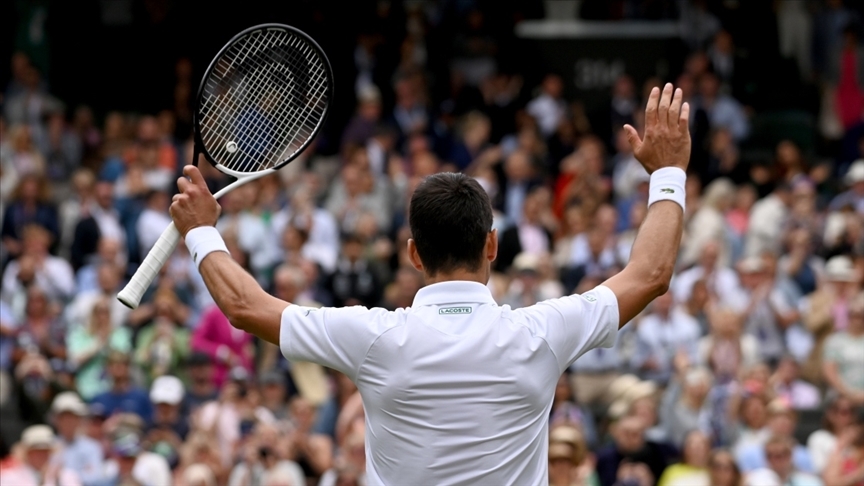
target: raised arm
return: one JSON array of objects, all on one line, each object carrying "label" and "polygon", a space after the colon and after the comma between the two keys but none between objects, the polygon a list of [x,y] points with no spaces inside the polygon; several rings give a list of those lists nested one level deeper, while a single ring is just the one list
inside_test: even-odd
[{"label": "raised arm", "polygon": [[208,289],[217,305],[227,317],[232,325],[271,343],[279,345],[279,334],[282,311],[290,304],[266,293],[252,276],[233,260],[215,229],[215,224],[222,209],[207,187],[202,175],[195,166],[185,166],[184,173],[189,179],[182,177],[178,180],[179,194],[175,195],[170,210],[171,215],[178,230],[184,237]]},{"label": "raised arm", "polygon": [[689,105],[682,102],[682,90],[673,90],[671,83],[666,85],[661,93],[659,88],[652,89],[646,106],[644,139],[640,139],[635,129],[629,125],[624,125],[635,156],[651,176],[650,205],[645,219],[640,228],[632,248],[630,260],[623,270],[602,284],[611,289],[618,299],[619,311],[619,328],[623,326],[637,315],[655,298],[668,290],[677,256],[682,235],[685,172],[689,162],[691,144],[688,121],[689,117]]}]

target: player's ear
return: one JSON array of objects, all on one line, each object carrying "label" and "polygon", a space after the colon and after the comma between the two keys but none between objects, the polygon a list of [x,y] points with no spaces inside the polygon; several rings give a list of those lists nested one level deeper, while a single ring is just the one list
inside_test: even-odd
[{"label": "player's ear", "polygon": [[492,229],[487,235],[486,248],[485,246],[486,259],[490,262],[494,261],[497,257],[498,249],[499,241],[498,243],[497,229]]},{"label": "player's ear", "polygon": [[417,249],[416,244],[412,238],[409,238],[407,242],[407,251],[409,260],[414,268],[419,271],[423,273],[423,265],[418,253]]}]

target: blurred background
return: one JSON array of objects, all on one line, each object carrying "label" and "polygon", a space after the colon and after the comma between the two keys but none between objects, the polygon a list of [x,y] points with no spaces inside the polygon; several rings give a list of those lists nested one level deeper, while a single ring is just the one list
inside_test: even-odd
[{"label": "blurred background", "polygon": [[[312,147],[284,170],[226,195],[219,225],[234,258],[279,299],[307,305],[409,307],[423,279],[405,260],[406,210],[413,189],[423,177],[441,171],[462,171],[478,179],[493,201],[501,248],[489,286],[498,302],[515,308],[590,289],[622,268],[646,209],[648,176],[634,158],[621,128],[627,122],[641,129],[644,103],[651,87],[673,82],[691,105],[692,151],[684,238],[672,289],[620,332],[615,347],[587,352],[560,379],[550,415],[550,484],[559,485],[697,485],[864,484],[864,87],[864,2],[847,0],[422,0],[245,2],[219,6],[198,0],[9,0],[0,6],[0,102],[0,267],[0,473],[4,484],[303,486],[365,484],[363,404],[349,378],[311,363],[287,362],[274,347],[233,329],[215,305],[182,244],[134,312],[114,299],[170,220],[167,211],[176,178],[191,156],[191,123],[198,83],[210,60],[235,33],[262,22],[296,25],[319,42],[333,65],[337,92],[328,122]],[[227,176],[202,166],[212,191],[229,184]]]}]

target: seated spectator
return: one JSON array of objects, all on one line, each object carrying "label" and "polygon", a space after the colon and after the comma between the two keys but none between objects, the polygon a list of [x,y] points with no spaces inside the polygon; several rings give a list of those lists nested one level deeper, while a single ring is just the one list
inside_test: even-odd
[{"label": "seated spectator", "polygon": [[22,454],[20,460],[16,465],[4,469],[2,476],[2,483],[17,486],[39,486],[57,484],[76,486],[82,486],[80,478],[76,472],[55,461],[54,455],[57,439],[50,427],[46,425],[34,425],[24,430],[19,445]]},{"label": "seated spectator", "polygon": [[592,446],[598,440],[594,418],[590,411],[585,407],[575,402],[570,383],[568,373],[564,372],[559,378],[555,391],[550,418],[550,427],[554,427],[558,425],[563,424],[578,428],[586,443]]},{"label": "seated spectator", "polygon": [[727,128],[735,140],[739,142],[745,139],[749,134],[750,128],[746,113],[740,103],[730,96],[721,92],[719,79],[714,73],[706,72],[700,77],[698,97],[694,104],[697,109],[705,110],[712,128]]},{"label": "seated spectator", "polygon": [[708,292],[716,301],[718,306],[736,309],[741,305],[739,280],[734,270],[719,264],[720,250],[720,243],[708,242],[703,247],[698,262],[692,267],[674,276],[671,286],[672,292],[679,302],[685,302],[690,298],[694,284],[698,281],[704,281]]},{"label": "seated spectator", "polygon": [[24,354],[40,354],[49,360],[66,360],[68,356],[66,344],[66,327],[57,315],[59,311],[56,302],[51,301],[44,291],[38,286],[31,286],[27,291],[27,297],[23,317],[16,334],[17,341],[12,360],[19,361]]},{"label": "seated spectator", "polygon": [[766,451],[769,447],[770,439],[788,439],[791,448],[790,453],[795,454],[790,457],[796,469],[811,474],[814,470],[807,448],[795,442],[793,436],[797,422],[797,414],[781,399],[776,399],[768,406],[768,417],[764,431],[768,437],[767,442],[754,441],[749,444],[738,446],[736,454],[736,461],[743,472],[747,473],[765,467],[770,467],[771,463],[770,458],[766,464]]},{"label": "seated spectator", "polygon": [[815,472],[821,474],[837,449],[838,441],[841,435],[846,433],[853,426],[855,409],[852,402],[835,391],[831,391],[827,399],[821,428],[810,435],[807,440],[807,446]]},{"label": "seated spectator", "polygon": [[767,466],[746,473],[745,482],[748,486],[766,486],[791,484],[805,486],[822,486],[822,482],[819,478],[809,473],[800,471],[793,459],[793,441],[790,437],[780,436],[772,436],[767,441],[764,447],[764,454],[767,459]]},{"label": "seated spectator", "polygon": [[754,448],[759,449],[771,434],[767,428],[768,416],[767,400],[752,387],[745,384],[745,394],[740,400],[735,416],[738,422],[736,433],[737,437],[732,447],[732,451],[737,461],[741,451]]},{"label": "seated spectator", "polygon": [[305,257],[317,263],[327,272],[333,271],[337,260],[340,246],[338,223],[331,212],[316,206],[311,189],[302,186],[292,195],[290,204],[272,216],[271,225],[274,234],[280,235],[284,233],[291,222],[296,218],[302,216],[309,219],[308,228],[308,239],[302,247],[301,252]]},{"label": "seated spectator", "polygon": [[138,246],[140,257],[143,260],[147,255],[165,229],[172,222],[168,211],[171,201],[170,196],[166,190],[162,189],[157,189],[148,191],[145,197],[145,204],[143,210],[138,217],[135,226]]},{"label": "seated spectator", "polygon": [[153,303],[155,314],[151,322],[143,326],[137,337],[137,342],[134,354],[134,360],[145,375],[145,379],[150,382],[160,376],[168,374],[183,374],[183,364],[190,350],[190,332],[177,317],[183,313],[177,311],[179,303],[174,292],[166,288],[160,288],[156,293]]},{"label": "seated spectator", "polygon": [[654,380],[661,384],[667,383],[674,372],[673,362],[677,354],[685,354],[692,363],[696,358],[696,345],[700,335],[698,321],[676,306],[671,292],[667,292],[653,300],[650,313],[639,320],[636,330],[636,352],[630,365],[641,374],[643,378]]},{"label": "seated spectator", "polygon": [[613,444],[598,451],[597,470],[601,485],[614,485],[619,475],[619,467],[623,463],[644,463],[653,477],[658,478],[674,458],[674,453],[669,447],[645,440],[646,426],[641,418],[626,415],[611,426],[611,433],[613,440]]},{"label": "seated spectator", "polygon": [[722,449],[716,449],[710,453],[708,462],[709,476],[709,484],[712,486],[742,486],[742,475],[732,455],[728,450]]},{"label": "seated spectator", "polygon": [[37,225],[30,225],[21,230],[20,257],[8,264],[3,274],[2,285],[0,292],[4,299],[16,306],[16,299],[20,299],[30,285],[34,284],[41,288],[50,299],[64,302],[72,296],[75,290],[74,274],[72,268],[66,260],[48,253],[52,238],[47,229]]},{"label": "seated spectator", "polygon": [[780,361],[775,372],[772,376],[771,380],[776,396],[786,401],[795,410],[805,410],[818,408],[822,400],[818,388],[811,384],[799,378],[799,366],[797,361],[790,355],[785,355]]},{"label": "seated spectator", "polygon": [[297,463],[302,469],[307,481],[316,481],[333,465],[333,442],[327,435],[313,433],[313,427],[316,421],[316,411],[308,401],[301,397],[295,397],[291,402],[291,421],[294,427],[288,438],[294,453],[289,459]]},{"label": "seated spectator", "polygon": [[838,441],[837,448],[828,461],[823,476],[827,486],[852,484],[856,486],[864,482],[864,425],[860,421],[854,427],[850,427],[846,432],[842,440]]},{"label": "seated spectator", "polygon": [[70,254],[70,262],[76,271],[90,262],[93,256],[98,250],[98,242],[103,238],[113,239],[120,242],[124,256],[132,255],[131,251],[136,243],[133,221],[124,226],[125,221],[121,220],[122,214],[115,205],[115,186],[111,181],[101,180],[96,183],[94,190],[94,199],[82,211],[80,218],[76,223]]},{"label": "seated spectator", "polygon": [[131,342],[132,334],[128,328],[121,326],[116,328],[111,324],[110,315],[111,305],[116,299],[104,297],[94,303],[90,311],[90,318],[85,324],[74,327],[69,331],[67,340],[68,346],[68,360],[75,370],[75,384],[78,391],[85,400],[91,400],[96,396],[109,390],[111,384],[106,375],[107,358],[113,350],[125,354],[131,352]]},{"label": "seated spectator", "polygon": [[697,347],[698,363],[711,369],[717,380],[722,383],[726,383],[738,376],[739,371],[753,366],[759,362],[758,345],[756,338],[748,334],[742,334],[741,329],[743,318],[739,313],[728,309],[716,308],[708,313],[710,333],[699,340]]},{"label": "seated spectator", "polygon": [[668,441],[677,447],[685,446],[685,438],[690,431],[700,429],[708,423],[711,405],[707,398],[713,383],[711,373],[705,368],[691,368],[679,367],[663,395],[660,407],[661,427],[665,430]]},{"label": "seated spectator", "polygon": [[150,399],[153,409],[153,415],[151,423],[144,435],[144,441],[148,449],[161,455],[167,459],[170,466],[175,467],[179,460],[179,452],[186,437],[189,433],[189,423],[182,409],[184,394],[184,388],[180,379],[174,376],[166,375],[155,379],[150,390]]},{"label": "seated spectator", "polygon": [[297,463],[283,458],[280,449],[277,444],[278,430],[273,428],[267,428],[257,427],[245,443],[241,446],[240,459],[231,471],[227,482],[227,486],[240,486],[248,484],[269,484],[265,481],[273,481],[277,479],[288,482],[279,482],[274,484],[305,484],[305,479],[303,471]]},{"label": "seated spectator", "polygon": [[14,390],[13,395],[17,400],[17,406],[22,422],[27,425],[32,425],[44,423],[54,399],[59,393],[69,390],[60,383],[47,359],[39,354],[29,353],[22,358],[15,369],[14,378]]},{"label": "seated spectator", "polygon": [[112,350],[108,353],[106,370],[111,383],[109,389],[93,398],[91,403],[101,405],[104,409],[104,413],[108,416],[124,412],[133,413],[145,420],[149,420],[152,415],[152,409],[146,391],[133,383],[131,369],[131,356],[127,352]]},{"label": "seated spectator", "polygon": [[513,310],[529,306],[548,299],[561,297],[564,293],[563,289],[557,280],[542,277],[539,272],[542,264],[549,262],[548,254],[536,255],[523,252],[515,258],[512,267],[514,276],[509,285],[505,296],[499,301],[503,305],[510,305]]},{"label": "seated spectator", "polygon": [[[550,484],[574,484],[578,486],[585,486],[599,483],[595,469],[595,455],[590,451],[583,435],[577,428],[564,424],[550,427],[549,437],[550,445]],[[556,453],[552,454],[553,445],[559,449]],[[552,461],[556,457],[554,472]],[[566,451],[568,460],[564,461]],[[569,479],[569,483],[564,482]]]},{"label": "seated spectator", "polygon": [[100,484],[103,479],[104,457],[101,444],[83,434],[82,426],[84,418],[90,413],[85,403],[73,392],[63,392],[54,399],[51,408],[51,418],[58,435],[57,441],[60,446],[58,451],[59,461],[64,468],[76,473],[84,486],[95,486]]},{"label": "seated spectator", "polygon": [[261,400],[261,405],[267,409],[278,421],[287,420],[290,415],[287,397],[286,376],[281,372],[274,370],[263,372],[258,381]]},{"label": "seated spectator", "polygon": [[382,290],[381,279],[377,270],[370,260],[363,257],[363,242],[358,234],[346,234],[342,239],[342,256],[337,264],[336,270],[327,280],[324,286],[333,296],[333,305],[337,307],[360,305],[371,307],[378,305],[382,297]]},{"label": "seated spectator", "polygon": [[697,430],[689,431],[683,441],[683,446],[681,450],[681,462],[672,465],[665,469],[656,486],[685,486],[708,485],[710,479],[708,468],[708,464],[710,448],[710,441],[707,435]]},{"label": "seated spectator", "polygon": [[844,177],[844,181],[848,188],[845,192],[840,193],[831,200],[829,208],[832,211],[840,211],[845,208],[850,207],[860,215],[864,213],[864,159],[858,159],[850,165]]},{"label": "seated spectator", "polygon": [[2,216],[2,230],[0,230],[0,236],[6,249],[11,257],[18,257],[23,251],[24,230],[27,226],[34,225],[44,228],[49,234],[49,247],[51,242],[58,242],[60,237],[59,219],[55,208],[50,202],[47,182],[43,177],[33,174],[22,176]]},{"label": "seated spectator", "polygon": [[180,462],[175,471],[175,477],[184,478],[190,470],[201,469],[196,466],[204,467],[215,479],[215,485],[227,484],[230,470],[222,465],[219,450],[219,444],[211,434],[203,431],[196,431],[189,435],[180,452]]},{"label": "seated spectator", "polygon": [[109,302],[109,317],[112,327],[118,328],[126,324],[131,310],[116,299],[117,294],[122,288],[121,282],[122,269],[112,262],[103,262],[98,265],[97,272],[97,288],[86,291],[79,288],[74,298],[65,309],[64,318],[71,332],[77,328],[87,326],[93,309],[97,302],[104,301]]},{"label": "seated spectator", "polygon": [[731,255],[731,250],[729,242],[729,235],[731,231],[726,222],[725,215],[732,205],[735,192],[735,186],[728,178],[719,178],[710,183],[705,189],[700,206],[689,220],[686,227],[686,237],[683,241],[679,258],[681,266],[686,267],[696,263],[703,251],[705,245],[711,242],[717,245],[719,250],[718,263],[722,266],[729,266]]},{"label": "seated spectator", "polygon": [[76,271],[76,291],[79,293],[86,293],[100,289],[98,272],[101,266],[105,264],[112,264],[121,270],[121,274],[125,272],[127,261],[125,254],[125,249],[121,247],[121,241],[105,237],[101,237],[98,244],[97,253],[90,263],[83,266]]},{"label": "seated spectator", "polygon": [[860,293],[849,306],[848,315],[848,326],[844,332],[836,332],[827,338],[825,344],[823,371],[827,384],[858,406],[864,406],[864,293]]},{"label": "seated spectator", "polygon": [[549,194],[548,190],[539,186],[527,191],[521,210],[521,218],[502,232],[500,236],[499,250],[495,265],[496,270],[500,272],[507,272],[513,263],[516,256],[523,253],[536,256],[547,254],[552,251],[552,238],[550,230],[544,220],[543,212],[548,210],[549,204],[548,200]]},{"label": "seated spectator", "polygon": [[185,413],[191,415],[202,405],[210,401],[218,399],[218,390],[213,379],[214,368],[211,357],[207,354],[202,352],[192,352],[187,359],[184,367],[187,373],[188,382],[184,400],[184,407]]},{"label": "seated spectator", "polygon": [[786,349],[785,338],[785,332],[788,327],[797,320],[798,313],[774,285],[773,275],[769,275],[764,260],[759,257],[749,257],[736,264],[742,288],[746,292],[743,296],[744,308],[744,332],[757,338],[759,342],[759,355],[762,360],[771,363],[778,361],[784,354]]},{"label": "seated spectator", "polygon": [[217,388],[221,388],[226,379],[228,372],[235,367],[241,367],[251,372],[253,365],[252,335],[246,333],[233,327],[227,318],[217,306],[213,305],[202,314],[201,321],[192,334],[191,347],[192,351],[203,352],[211,357],[214,368],[213,379]]},{"label": "seated spectator", "polygon": [[161,455],[144,450],[140,430],[127,427],[121,427],[112,434],[110,453],[111,458],[105,469],[105,474],[110,484],[134,484],[142,486],[163,486],[172,484],[172,477],[168,463]]},{"label": "seated spectator", "polygon": [[354,153],[350,162],[342,168],[341,176],[334,180],[330,193],[324,207],[327,211],[334,215],[342,232],[353,232],[357,230],[357,223],[364,214],[373,215],[377,231],[383,231],[390,227],[392,211],[387,188],[384,182],[376,179],[368,168],[368,159],[365,152],[359,150]]}]

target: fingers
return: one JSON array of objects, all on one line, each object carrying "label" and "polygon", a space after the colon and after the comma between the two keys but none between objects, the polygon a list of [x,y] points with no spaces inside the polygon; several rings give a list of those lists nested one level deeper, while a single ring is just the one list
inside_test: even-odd
[{"label": "fingers", "polygon": [[682,133],[689,133],[689,122],[690,106],[688,102],[684,102],[682,106],[680,114],[678,123],[679,129]]},{"label": "fingers", "polygon": [[637,152],[638,152],[642,144],[642,141],[639,136],[635,128],[628,124],[625,124],[623,127],[626,133],[628,141],[635,154]]},{"label": "fingers", "polygon": [[674,94],[669,108],[668,119],[669,127],[672,128],[679,125],[679,118],[682,104],[683,100],[683,92],[680,88],[674,89]]},{"label": "fingers", "polygon": [[660,96],[660,92],[659,88],[655,87],[651,90],[646,107],[646,113],[645,120],[646,130],[652,129],[656,126],[658,119],[657,109]]},{"label": "fingers", "polygon": [[207,189],[206,181],[205,180],[197,167],[189,165],[183,167],[183,174],[190,179],[192,183],[204,189]]},{"label": "fingers", "polygon": [[668,118],[669,107],[672,100],[673,91],[673,87],[671,83],[667,83],[663,89],[658,108],[658,116],[659,126],[665,129],[670,125]]}]

